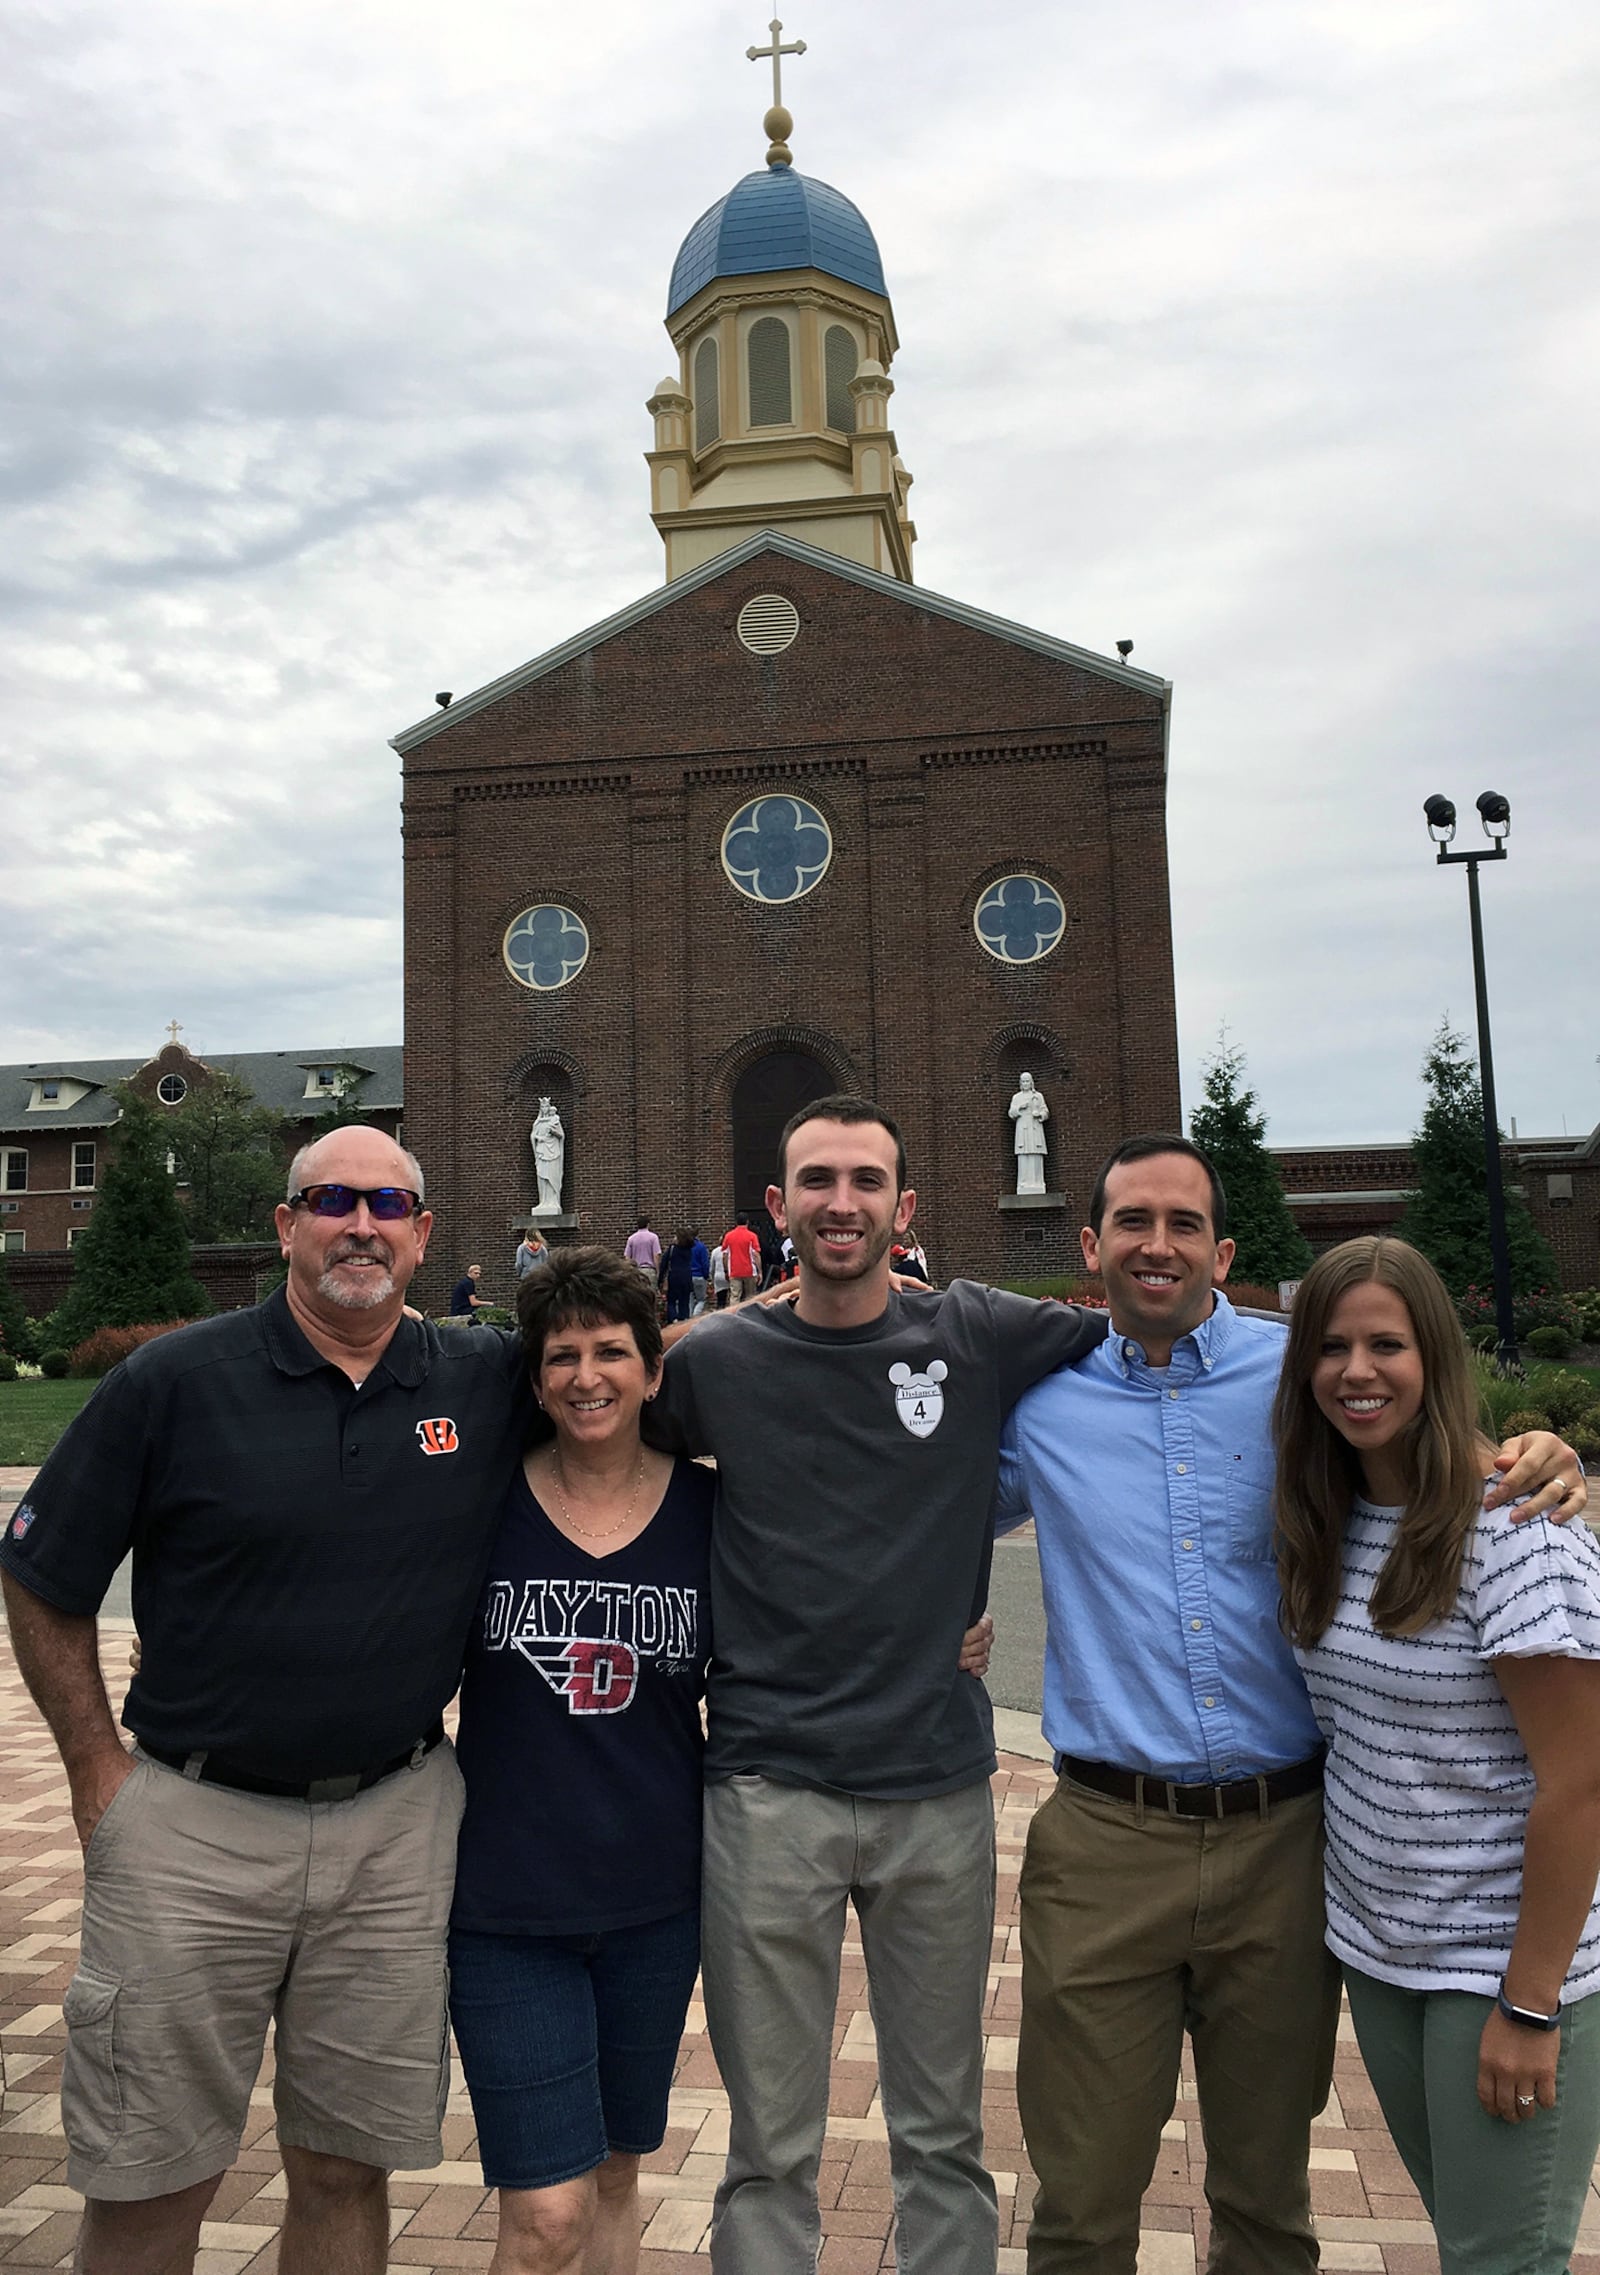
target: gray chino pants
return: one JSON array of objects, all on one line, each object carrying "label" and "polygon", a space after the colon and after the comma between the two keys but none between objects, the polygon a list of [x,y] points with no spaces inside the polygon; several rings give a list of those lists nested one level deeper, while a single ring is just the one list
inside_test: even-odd
[{"label": "gray chino pants", "polygon": [[859,1917],[889,2139],[900,2275],[994,2275],[997,2253],[996,2194],[982,2157],[982,2023],[991,1952],[994,1896],[993,1815],[987,1781],[927,1800],[882,1802],[743,1776],[709,1785],[706,1791],[702,1971],[710,2039],[731,2103],[730,2150],[711,2229],[714,2275],[813,2275],[821,2238],[816,2181],[824,2140],[841,1949],[848,1901]]}]

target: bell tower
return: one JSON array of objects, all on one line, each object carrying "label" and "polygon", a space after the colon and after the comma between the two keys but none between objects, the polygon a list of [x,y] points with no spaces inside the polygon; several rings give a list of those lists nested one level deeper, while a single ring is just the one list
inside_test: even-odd
[{"label": "bell tower", "polygon": [[764,168],[746,176],[693,225],[674,262],[665,322],[679,359],[678,374],[662,380],[646,405],[655,422],[655,448],[649,452],[653,519],[665,542],[667,581],[701,565],[762,527],[778,530],[905,582],[912,581],[911,476],[899,458],[889,417],[890,367],[898,342],[876,241],[861,212],[836,190],[795,170],[789,145],[794,120],[781,101],[781,58],[805,53],[805,42],[782,43],[780,21],[772,21],[770,46],[746,50],[750,60],[771,60],[774,98],[763,122],[769,142]]}]

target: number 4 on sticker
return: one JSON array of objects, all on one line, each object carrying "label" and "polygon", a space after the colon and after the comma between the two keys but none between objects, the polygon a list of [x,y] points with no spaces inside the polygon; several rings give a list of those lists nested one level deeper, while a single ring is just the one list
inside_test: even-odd
[{"label": "number 4 on sticker", "polygon": [[904,1428],[916,1438],[928,1438],[937,1428],[944,1412],[944,1394],[941,1386],[947,1377],[948,1369],[944,1361],[935,1359],[921,1372],[915,1372],[906,1362],[898,1362],[889,1369],[889,1379],[894,1386],[897,1415]]}]

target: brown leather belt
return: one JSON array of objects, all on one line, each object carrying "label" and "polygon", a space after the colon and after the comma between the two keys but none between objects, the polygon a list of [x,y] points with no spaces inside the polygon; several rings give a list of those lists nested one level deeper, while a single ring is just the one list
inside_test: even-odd
[{"label": "brown leather belt", "polygon": [[1063,1776],[1106,1797],[1177,1816],[1215,1818],[1248,1813],[1264,1814],[1271,1805],[1314,1791],[1323,1784],[1323,1757],[1320,1753],[1306,1761],[1272,1773],[1219,1784],[1180,1784],[1095,1761],[1059,1755],[1058,1768]]}]

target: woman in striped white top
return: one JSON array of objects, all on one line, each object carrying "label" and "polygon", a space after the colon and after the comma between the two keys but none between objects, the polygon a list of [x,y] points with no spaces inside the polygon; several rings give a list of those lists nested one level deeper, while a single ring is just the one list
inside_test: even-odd
[{"label": "woman in striped white top", "polygon": [[1279,1562],[1285,1617],[1326,1742],[1328,1942],[1341,1960],[1360,2047],[1393,2137],[1436,2226],[1443,2275],[1560,2275],[1575,2241],[1600,2130],[1600,1549],[1587,1529],[1480,1508],[1494,1453],[1480,1433],[1471,1364],[1448,1294],[1430,1265],[1401,1241],[1361,1238],[1320,1257],[1297,1294],[1277,1404]]}]

